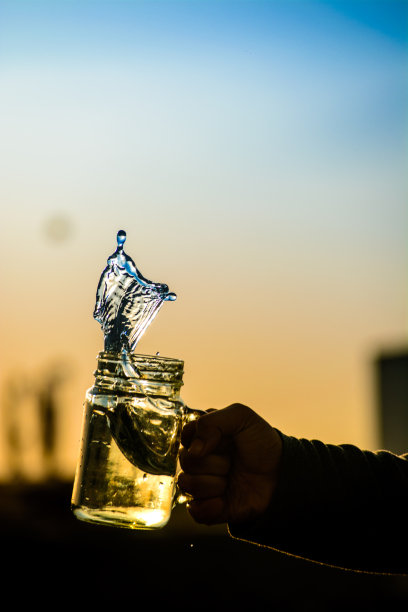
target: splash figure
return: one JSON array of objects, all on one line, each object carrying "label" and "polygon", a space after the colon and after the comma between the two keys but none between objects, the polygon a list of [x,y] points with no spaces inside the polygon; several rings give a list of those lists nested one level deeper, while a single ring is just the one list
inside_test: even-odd
[{"label": "splash figure", "polygon": [[133,260],[124,250],[124,245],[126,238],[126,231],[120,230],[117,235],[117,247],[115,252],[108,258],[106,267],[102,273],[97,290],[95,307],[93,316],[101,325],[104,335],[105,350],[110,352],[133,351],[139,339],[158,312],[164,301],[171,301],[176,299],[176,294],[169,292],[168,285],[161,283],[155,283],[145,278],[137,268]]}]

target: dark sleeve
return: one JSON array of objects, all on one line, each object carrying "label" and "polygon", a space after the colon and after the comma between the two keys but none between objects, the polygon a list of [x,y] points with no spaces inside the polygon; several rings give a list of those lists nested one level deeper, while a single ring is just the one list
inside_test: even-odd
[{"label": "dark sleeve", "polygon": [[287,553],[326,564],[357,570],[391,573],[408,573],[408,455],[397,456],[387,451],[372,452],[363,451],[352,445],[327,445],[315,440],[298,439],[280,434],[283,442],[283,451],[278,485],[269,508],[265,514],[254,522],[240,525],[229,525],[230,534],[234,537],[259,543]]}]

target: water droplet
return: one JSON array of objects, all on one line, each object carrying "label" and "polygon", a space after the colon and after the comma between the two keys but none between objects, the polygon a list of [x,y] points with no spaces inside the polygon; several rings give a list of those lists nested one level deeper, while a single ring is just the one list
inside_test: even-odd
[{"label": "water droplet", "polygon": [[143,474],[143,479],[144,481],[147,480],[147,474]]},{"label": "water droplet", "polygon": [[158,350],[156,353],[156,356],[159,356],[160,354]]},{"label": "water droplet", "polygon": [[123,230],[119,230],[117,234],[117,245],[119,246],[123,245],[126,240],[126,232]]}]

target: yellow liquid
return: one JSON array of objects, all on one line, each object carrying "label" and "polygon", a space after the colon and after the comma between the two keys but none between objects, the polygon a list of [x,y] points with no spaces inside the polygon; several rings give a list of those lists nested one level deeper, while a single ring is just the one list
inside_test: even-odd
[{"label": "yellow liquid", "polygon": [[[117,397],[104,398],[88,397],[85,404],[84,427],[81,454],[74,485],[72,500],[72,510],[78,519],[90,522],[108,524],[135,529],[151,529],[163,527],[169,520],[173,503],[175,488],[175,480],[174,475],[153,474],[141,469],[127,458],[113,438],[108,413],[117,402]],[[161,456],[152,458],[168,464],[167,472],[175,474],[178,445],[178,425],[174,416],[174,434],[169,436],[169,443]],[[154,411],[136,407],[139,413],[142,409],[144,424],[149,417],[152,422],[149,432],[148,444],[138,443],[144,448],[138,450],[146,456],[155,454],[156,445],[151,448],[152,434],[159,415]],[[160,451],[160,433],[158,429],[158,446]],[[137,416],[136,409],[132,405],[132,412]]]}]

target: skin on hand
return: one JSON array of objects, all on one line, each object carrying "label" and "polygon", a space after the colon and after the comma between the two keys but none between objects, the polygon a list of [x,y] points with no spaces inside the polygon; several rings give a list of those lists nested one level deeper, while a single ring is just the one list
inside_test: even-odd
[{"label": "skin on hand", "polygon": [[183,448],[180,454],[180,462],[182,470],[178,478],[178,483],[181,490],[193,498],[188,505],[189,512],[196,521],[208,525],[227,522],[234,524],[254,519],[264,513],[270,503],[277,483],[279,467],[282,450],[282,443],[278,432],[250,408],[241,404],[234,404],[223,409],[209,412],[195,421],[187,423],[183,429],[181,437]]}]

